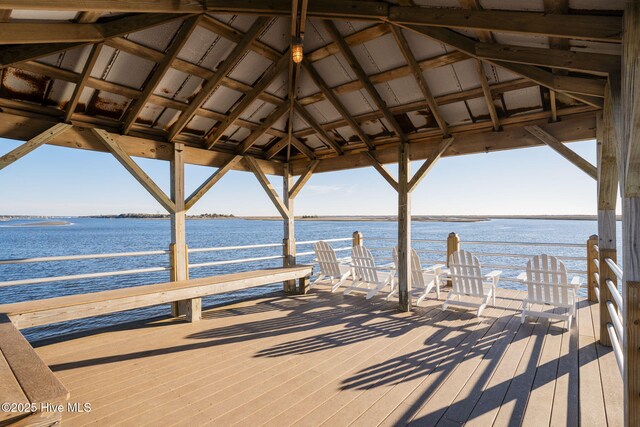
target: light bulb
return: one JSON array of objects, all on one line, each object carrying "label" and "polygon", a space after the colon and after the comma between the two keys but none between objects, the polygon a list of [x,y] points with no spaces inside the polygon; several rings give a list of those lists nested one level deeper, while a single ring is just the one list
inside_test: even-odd
[{"label": "light bulb", "polygon": [[293,44],[292,49],[292,58],[293,62],[297,64],[303,61],[303,48],[302,44],[298,43],[295,44]]}]

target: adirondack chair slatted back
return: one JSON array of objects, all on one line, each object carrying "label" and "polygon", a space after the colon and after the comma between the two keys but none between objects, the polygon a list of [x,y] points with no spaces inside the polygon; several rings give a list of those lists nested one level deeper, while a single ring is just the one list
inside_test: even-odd
[{"label": "adirondack chair slatted back", "polygon": [[[425,288],[426,284],[424,278],[423,270],[420,259],[416,251],[412,247],[411,252],[411,280],[412,288]],[[393,260],[397,272],[399,267],[398,254],[398,248],[394,246],[393,253]]]},{"label": "adirondack chair slatted back", "polygon": [[340,277],[341,274],[335,251],[326,241],[319,241],[314,244],[314,248],[316,256],[322,275],[332,277]]},{"label": "adirondack chair slatted back", "polygon": [[450,266],[452,285],[453,290],[457,293],[480,297],[484,296],[483,279],[480,262],[472,253],[462,250],[453,253],[450,258]]},{"label": "adirondack chair slatted back", "polygon": [[374,259],[370,251],[363,246],[355,246],[352,250],[352,261],[356,280],[362,281],[366,283],[379,283],[379,281]]},{"label": "adirondack chair slatted back", "polygon": [[530,259],[527,265],[527,281],[529,302],[536,303],[544,303],[556,305],[568,305],[574,302],[569,298],[572,293],[568,280],[567,270],[563,262],[550,255],[543,254],[534,257]]}]

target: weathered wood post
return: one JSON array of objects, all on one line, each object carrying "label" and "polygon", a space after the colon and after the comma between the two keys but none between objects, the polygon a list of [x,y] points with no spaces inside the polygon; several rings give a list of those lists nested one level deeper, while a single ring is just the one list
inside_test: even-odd
[{"label": "weathered wood post", "polygon": [[[610,108],[610,100],[605,100],[605,112],[597,115],[597,183],[598,199],[598,251],[594,255],[598,257],[599,263],[598,267],[599,281],[598,286],[599,290],[600,330],[600,343],[605,346],[612,346],[607,327],[607,324],[612,322],[611,316],[607,307],[607,302],[612,300],[611,293],[607,284],[608,279],[617,284],[617,278],[606,262],[606,257],[617,261],[616,244],[616,209],[618,185],[618,173],[617,169],[615,131]],[[590,300],[595,302],[595,295],[590,294]],[[590,277],[590,285],[594,279]]]},{"label": "weathered wood post", "polygon": [[454,232],[452,232],[448,235],[447,242],[447,246],[446,265],[449,266],[449,260],[452,254],[455,252],[460,250],[460,239],[458,234]]},{"label": "weathered wood post", "polygon": [[354,247],[363,245],[363,235],[361,232],[357,231],[354,231],[352,237],[352,246]]},{"label": "weathered wood post", "polygon": [[[172,158],[170,162],[170,174],[171,180],[170,187],[172,200],[175,205],[175,210],[170,212],[171,224],[171,243],[170,248],[172,257],[170,277],[172,281],[188,280],[188,251],[186,243],[186,227],[185,223],[186,217],[185,199],[184,178],[184,144],[180,143],[175,143]],[[172,304],[172,314],[175,316],[185,315],[188,321],[198,321],[201,317],[201,299],[197,298]]]},{"label": "weathered wood post", "polygon": [[611,102],[613,111],[612,118],[623,121],[614,127],[618,135],[618,164],[623,223],[622,229],[623,265],[624,271],[622,297],[624,302],[623,317],[624,336],[623,343],[623,368],[625,420],[625,426],[640,426],[640,220],[640,133],[638,117],[640,117],[640,86],[637,79],[640,74],[640,2],[633,0],[626,0],[623,21],[623,42],[622,85],[617,84],[616,75],[610,75],[611,93],[615,99]]},{"label": "weathered wood post", "polygon": [[[283,241],[283,267],[292,266],[296,264],[296,249],[295,232],[294,209],[294,198],[289,196],[293,183],[293,178],[288,162],[283,169],[283,202],[289,214],[283,217],[284,236]],[[283,282],[283,288],[284,292],[289,294],[302,293],[306,293],[306,286],[301,289],[296,289],[296,280],[292,280]]]},{"label": "weathered wood post", "polygon": [[410,174],[410,146],[406,141],[402,141],[399,145],[398,184],[398,277],[398,288],[399,306],[400,310],[406,312],[411,311],[412,300],[411,295],[412,286],[411,280],[411,192],[409,188]]},{"label": "weathered wood post", "polygon": [[595,273],[599,274],[599,269],[594,261],[599,259],[597,250],[598,242],[598,235],[591,235],[586,243],[587,265],[587,286],[588,300],[592,302],[597,301],[595,288],[599,286]]}]

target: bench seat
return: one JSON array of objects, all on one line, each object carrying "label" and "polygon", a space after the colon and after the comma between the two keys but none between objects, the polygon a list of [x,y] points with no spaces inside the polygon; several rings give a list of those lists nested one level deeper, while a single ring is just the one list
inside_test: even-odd
[{"label": "bench seat", "polygon": [[306,280],[312,275],[312,266],[299,265],[293,266],[220,275],[188,280],[148,285],[91,293],[59,297],[4,305],[0,305],[0,313],[6,314],[16,327],[20,329],[111,313],[191,299],[291,280]]},{"label": "bench seat", "polygon": [[[6,315],[0,314],[0,403],[34,404],[36,411],[0,411],[0,426],[5,425],[38,426],[53,425],[60,422],[62,412],[52,409],[59,405],[65,405],[70,395],[67,390],[43,361]],[[43,408],[42,404],[49,405]]]}]

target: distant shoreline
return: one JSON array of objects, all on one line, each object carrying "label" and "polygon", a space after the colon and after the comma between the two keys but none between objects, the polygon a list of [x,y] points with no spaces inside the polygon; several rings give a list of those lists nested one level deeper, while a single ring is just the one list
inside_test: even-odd
[{"label": "distant shoreline", "polygon": [[[502,219],[547,220],[596,221],[597,215],[488,215],[484,216],[466,215],[413,215],[411,219],[415,222],[455,222],[466,223],[483,222]],[[170,220],[169,215],[157,214],[118,214],[116,215],[99,215],[75,217],[71,216],[66,217],[56,216],[49,217],[41,216],[0,216],[0,221],[15,220],[44,219],[81,218],[108,219],[133,219],[156,220]],[[301,216],[295,217],[296,221],[329,221],[344,222],[348,221],[363,222],[397,222],[397,217],[392,215],[388,216],[382,215],[328,215],[326,216]],[[282,221],[280,216],[244,216],[204,214],[185,217],[189,220],[230,220],[234,219],[262,221]],[[44,222],[16,224],[10,226],[61,226],[71,224],[66,221],[42,221]],[[621,216],[617,216],[617,221],[621,220]]]}]

